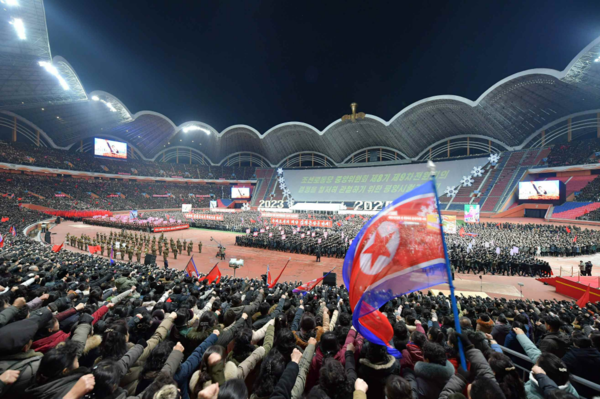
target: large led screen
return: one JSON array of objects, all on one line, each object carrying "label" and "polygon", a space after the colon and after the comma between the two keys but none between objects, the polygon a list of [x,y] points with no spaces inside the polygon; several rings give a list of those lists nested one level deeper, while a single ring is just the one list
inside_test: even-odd
[{"label": "large led screen", "polygon": [[103,139],[99,138],[95,138],[94,147],[94,154],[98,156],[110,158],[127,159],[127,145],[126,143]]}]

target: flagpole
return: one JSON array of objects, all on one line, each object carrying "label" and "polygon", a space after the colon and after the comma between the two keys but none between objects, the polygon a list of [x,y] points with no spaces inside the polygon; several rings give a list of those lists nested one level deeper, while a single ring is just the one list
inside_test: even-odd
[{"label": "flagpole", "polygon": [[[443,221],[440,208],[439,198],[437,192],[435,173],[435,165],[430,159],[428,162],[428,166],[435,196],[436,204],[438,215],[445,259],[449,287],[455,325],[455,329],[458,334],[462,333],[460,325],[457,303],[455,295],[455,289],[452,277],[451,266],[450,266],[443,228]],[[458,337],[458,346],[461,365],[463,369],[467,370],[467,368],[462,341]]]}]

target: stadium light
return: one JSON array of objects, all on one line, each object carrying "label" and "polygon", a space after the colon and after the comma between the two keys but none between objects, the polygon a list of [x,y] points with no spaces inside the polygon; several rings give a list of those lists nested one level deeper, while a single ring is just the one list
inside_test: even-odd
[{"label": "stadium light", "polygon": [[12,7],[15,6],[19,6],[18,0],[2,0],[2,4],[3,3],[7,5]]},{"label": "stadium light", "polygon": [[191,126],[184,127],[183,130],[184,133],[187,133],[191,131],[202,131],[209,135],[210,133],[211,132],[207,129],[194,125],[189,125]]},{"label": "stadium light", "polygon": [[95,101],[99,101],[100,100],[98,96],[92,96],[92,100]]},{"label": "stadium light", "polygon": [[15,18],[9,23],[12,24],[19,38],[19,39],[24,40],[26,39],[25,27],[24,26],[23,20],[18,18]]},{"label": "stadium light", "polygon": [[69,90],[69,86],[65,80],[59,73],[55,66],[48,62],[42,61],[40,61],[39,64],[42,67],[48,72],[56,77],[60,84],[64,90]]}]

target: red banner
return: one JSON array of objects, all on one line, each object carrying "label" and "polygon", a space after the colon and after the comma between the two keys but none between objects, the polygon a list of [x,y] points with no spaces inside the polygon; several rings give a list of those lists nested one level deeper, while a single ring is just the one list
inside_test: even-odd
[{"label": "red banner", "polygon": [[224,219],[223,215],[219,214],[202,214],[188,213],[183,215],[186,217],[184,218],[189,219],[197,219],[206,220],[223,221]]},{"label": "red banner", "polygon": [[280,213],[264,212],[260,212],[261,217],[281,218],[288,219],[298,219],[299,215],[295,213]]},{"label": "red banner", "polygon": [[300,226],[301,227],[305,226],[308,227],[315,227],[332,228],[332,221],[330,220],[301,219],[283,218],[271,218],[271,224],[280,225]]},{"label": "red banner", "polygon": [[55,194],[55,197],[65,197],[68,195],[64,194]]},{"label": "red banner", "polygon": [[164,232],[175,231],[180,230],[189,229],[189,224],[183,224],[185,225],[169,226],[159,227],[155,227],[153,228],[153,232]]},{"label": "red banner", "polygon": [[107,195],[108,199],[109,198],[121,197],[117,194],[111,194]]}]

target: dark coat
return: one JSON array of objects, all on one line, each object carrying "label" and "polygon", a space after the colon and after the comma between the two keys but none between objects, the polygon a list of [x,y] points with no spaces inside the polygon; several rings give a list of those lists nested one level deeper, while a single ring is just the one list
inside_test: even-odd
[{"label": "dark coat", "polygon": [[455,373],[455,369],[452,363],[447,360],[444,366],[432,363],[420,362],[415,363],[414,373],[409,370],[405,373],[405,377],[416,390],[419,399],[437,399],[444,388],[446,384]]},{"label": "dark coat", "polygon": [[369,388],[367,392],[367,399],[379,399],[385,397],[384,390],[387,379],[390,375],[399,375],[400,371],[400,364],[393,356],[389,355],[387,362],[380,364],[373,364],[367,358],[360,359],[360,363],[358,375],[368,384]]},{"label": "dark coat", "polygon": [[[594,383],[600,384],[600,351],[595,348],[579,348],[573,347],[562,359],[566,365],[570,373]],[[588,397],[592,397],[597,395],[597,392],[582,385],[573,382],[573,386],[581,396]]]},{"label": "dark coat", "polygon": [[491,333],[492,337],[493,335],[494,340],[496,340],[499,345],[504,346],[506,337],[510,332],[511,331],[510,326],[505,324],[497,323],[494,327]]}]

